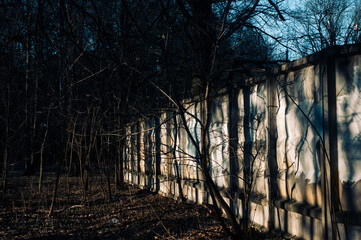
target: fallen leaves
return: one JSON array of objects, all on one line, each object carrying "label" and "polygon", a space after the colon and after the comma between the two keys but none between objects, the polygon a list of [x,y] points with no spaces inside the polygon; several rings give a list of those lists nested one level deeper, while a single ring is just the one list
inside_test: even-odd
[{"label": "fallen leaves", "polygon": [[[117,192],[115,196],[109,203],[107,192],[102,189],[102,182],[96,177],[92,178],[86,202],[82,202],[84,196],[77,183],[78,179],[74,178],[69,179],[70,185],[66,186],[67,180],[64,176],[61,180],[56,205],[53,216],[47,218],[47,213],[52,194],[51,185],[55,179],[47,177],[49,192],[45,192],[41,195],[37,195],[37,177],[16,177],[10,182],[8,195],[0,197],[0,239],[77,239],[140,239],[144,240],[151,239],[229,239],[213,214],[210,207],[178,202],[173,199],[157,195],[128,185]],[[262,233],[258,239],[265,239]]]}]

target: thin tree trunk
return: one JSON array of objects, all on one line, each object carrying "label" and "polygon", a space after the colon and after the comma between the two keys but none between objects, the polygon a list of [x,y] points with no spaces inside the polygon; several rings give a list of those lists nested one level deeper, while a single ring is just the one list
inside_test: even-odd
[{"label": "thin tree trunk", "polygon": [[104,136],[107,137],[106,153],[104,161],[105,163],[106,171],[106,175],[108,191],[108,198],[110,203],[112,200],[111,184],[110,181],[110,171],[109,167],[110,167],[109,161],[110,155],[110,151],[109,146],[110,148],[109,136]]},{"label": "thin tree trunk", "polygon": [[174,123],[174,127],[175,131],[174,136],[174,141],[172,155],[173,153],[173,158],[175,162],[176,172],[176,176],[177,180],[178,188],[180,199],[183,203],[186,200],[183,194],[183,192],[181,184],[181,177],[180,172],[176,155],[177,142],[178,132],[178,125],[177,121],[176,116],[173,117]]},{"label": "thin tree trunk", "polygon": [[205,95],[205,108],[204,106],[205,111],[204,128],[202,134],[202,153],[201,162],[207,186],[213,192],[214,196],[221,207],[225,212],[226,215],[232,226],[232,230],[235,237],[241,237],[242,235],[241,228],[232,210],[224,200],[220,193],[211,176],[209,172],[209,143],[209,132],[211,112],[211,100],[209,96],[210,88],[209,83],[206,88]]},{"label": "thin tree trunk", "polygon": [[30,100],[29,95],[29,82],[30,76],[29,78],[30,68],[30,55],[31,35],[29,34],[30,30],[30,24],[31,18],[29,17],[30,15],[31,7],[30,0],[26,0],[26,6],[28,6],[26,11],[24,11],[24,19],[26,18],[25,23],[26,21],[26,28],[25,32],[26,40],[25,45],[26,51],[25,64],[26,62],[25,77],[25,121],[26,125],[25,136],[25,150],[24,175],[26,175],[30,164],[30,148],[31,144],[30,139],[30,129],[31,129],[30,125],[29,112],[29,104]]},{"label": "thin tree trunk", "polygon": [[[73,160],[73,155],[75,140],[75,133],[77,121],[77,117],[74,122],[71,119],[70,122],[71,123],[73,124],[71,132],[71,136],[70,133],[68,136],[68,140],[67,145],[70,145],[68,149],[69,149],[69,161],[67,175],[67,180],[68,192],[70,192],[70,184],[69,179],[72,168]],[[65,159],[67,155],[67,152],[65,152]],[[69,139],[71,137],[71,140],[69,144]],[[66,159],[63,160],[66,161]]]},{"label": "thin tree trunk", "polygon": [[8,126],[6,126],[5,135],[5,141],[3,165],[3,179],[2,186],[3,194],[5,195],[7,191],[7,172],[8,154]]},{"label": "thin tree trunk", "polygon": [[3,180],[2,185],[3,194],[5,195],[7,191],[7,178],[8,170],[7,172],[8,165],[7,167],[8,163],[9,149],[8,150],[9,135],[10,115],[10,109],[11,91],[10,80],[8,80],[7,85],[7,118],[5,130],[5,143],[4,150],[3,169]]},{"label": "thin tree trunk", "polygon": [[48,215],[49,218],[53,213],[54,209],[54,207],[57,195],[59,182],[61,169],[61,164],[59,163],[56,179],[54,188],[52,200],[50,208]]},{"label": "thin tree trunk", "polygon": [[[202,130],[201,142],[202,148],[199,147],[196,141],[192,135],[187,124],[185,116],[186,111],[181,104],[177,104],[180,109],[180,115],[187,134],[191,141],[193,145],[196,149],[200,157],[201,166],[206,183],[209,190],[213,193],[216,200],[214,203],[215,207],[218,208],[217,203],[219,204],[220,208],[224,210],[227,218],[230,222],[232,226],[233,235],[237,238],[241,237],[242,235],[241,227],[238,222],[232,210],[224,200],[220,193],[211,176],[209,172],[209,135],[210,117],[211,101],[209,97],[210,87],[208,83],[205,89],[204,100],[205,117],[203,121]],[[220,219],[221,223],[223,221]]]},{"label": "thin tree trunk", "polygon": [[103,152],[104,141],[102,136],[100,140],[101,141],[100,144],[101,148],[99,151],[97,145],[95,145],[95,149],[98,161],[98,165],[101,172],[100,171],[101,178],[103,174],[104,175],[106,179],[107,183],[108,199],[109,202],[111,202],[112,198],[111,187],[110,178],[110,174],[108,162],[109,152],[109,141],[107,141],[106,151],[105,155],[102,154]]},{"label": "thin tree trunk", "polygon": [[30,144],[31,148],[30,159],[30,163],[25,171],[25,175],[33,175],[35,171],[35,145],[37,122],[37,111],[38,91],[38,77],[37,75],[35,79],[34,96],[34,104],[32,124],[31,129]]},{"label": "thin tree trunk", "polygon": [[[83,193],[83,203],[85,203],[86,199],[86,195],[87,187],[84,180],[83,165],[83,148],[82,143],[83,145],[83,139],[87,138],[86,137],[86,133],[85,128],[86,122],[84,122],[82,127],[82,129],[83,127],[81,136],[79,136],[79,141],[77,141],[78,154],[80,178],[81,182],[81,185]],[[84,139],[84,144],[86,147],[86,143]]]},{"label": "thin tree trunk", "polygon": [[110,181],[110,173],[108,164],[107,164],[105,173],[106,175],[107,184],[108,192],[108,199],[110,203],[112,200],[111,184]]},{"label": "thin tree trunk", "polygon": [[43,139],[40,150],[40,167],[39,184],[39,193],[41,193],[42,187],[43,178],[43,174],[44,158],[43,159],[45,143],[47,138],[49,127],[49,121],[50,113],[52,106],[52,101],[50,101],[50,102],[47,115],[46,128]]},{"label": "thin tree trunk", "polygon": [[124,141],[122,138],[120,141],[119,139],[118,154],[118,170],[119,178],[118,176],[119,182],[119,187],[122,187],[124,184],[124,164],[123,166],[124,161],[123,157],[124,151]]},{"label": "thin tree trunk", "polygon": [[[28,168],[29,168],[30,162],[30,153],[29,149],[30,143],[30,131],[29,114],[29,110],[28,101],[30,100],[28,95],[29,95],[29,68],[29,61],[30,55],[29,44],[30,40],[28,35],[26,45],[25,43],[26,49],[26,62],[25,81],[25,98],[26,96],[25,103],[25,120],[26,124],[25,141],[26,146],[25,147],[26,151],[25,152],[25,161],[24,168],[25,170],[24,175],[25,175]],[[28,5],[28,0],[27,3]]]},{"label": "thin tree trunk", "polygon": [[[121,149],[118,149],[119,144],[115,144],[115,149],[112,150],[116,152],[116,153],[114,161],[114,193],[117,194],[117,190],[119,189],[119,173],[118,175],[119,167],[119,159],[118,154],[119,156],[119,150]],[[118,119],[116,117],[116,108],[114,108],[114,112],[113,115],[114,119]],[[115,126],[116,128],[116,125]]]}]

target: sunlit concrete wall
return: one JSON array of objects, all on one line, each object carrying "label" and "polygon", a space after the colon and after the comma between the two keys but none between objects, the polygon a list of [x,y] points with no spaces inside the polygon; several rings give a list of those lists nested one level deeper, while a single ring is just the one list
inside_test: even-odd
[{"label": "sunlit concrete wall", "polygon": [[[277,187],[280,201],[286,201],[290,207],[297,207],[297,204],[301,204],[315,211],[321,212],[320,209],[322,203],[321,192],[320,166],[319,162],[317,146],[320,146],[320,140],[323,136],[323,116],[322,101],[323,91],[321,85],[322,76],[319,71],[320,66],[316,64],[293,71],[288,72],[277,77],[276,99],[277,103],[276,125],[277,127],[277,169],[278,173],[277,182]],[[300,214],[300,211],[291,212],[286,209],[278,209],[275,212],[275,224],[277,228],[295,235],[310,239],[320,239],[321,222],[316,215]]]},{"label": "sunlit concrete wall", "polygon": [[361,215],[361,56],[354,56],[352,57],[341,57],[336,59],[336,98],[337,110],[337,144],[339,177],[342,193],[341,197],[344,210],[356,212]]},{"label": "sunlit concrete wall", "polygon": [[277,145],[277,161],[279,172],[278,184],[280,197],[288,199],[293,199],[298,202],[307,203],[314,206],[321,206],[320,177],[320,168],[318,159],[316,146],[323,134],[322,93],[319,70],[318,65],[308,67],[283,75],[278,78],[277,96],[278,98],[278,112],[276,117],[278,134]]},{"label": "sunlit concrete wall", "polygon": [[251,217],[251,221],[263,226],[268,226],[268,207],[265,203],[268,196],[267,167],[267,126],[268,122],[267,107],[267,97],[266,84],[263,83],[242,89],[238,92],[237,103],[239,116],[238,121],[238,147],[237,151],[238,155],[238,182],[237,180],[239,191],[237,203],[238,209],[238,214],[242,216],[246,214],[247,208],[246,206],[247,198],[251,198],[252,203],[249,207],[248,213]]},{"label": "sunlit concrete wall", "polygon": [[210,122],[209,132],[210,144],[210,161],[211,173],[214,183],[220,188],[229,188],[229,172],[228,149],[228,143],[229,139],[228,134],[228,101],[227,96],[222,96],[212,101],[211,117]]},{"label": "sunlit concrete wall", "polygon": [[125,180],[131,182],[131,171],[130,167],[131,155],[131,125],[128,125],[126,128],[125,132],[126,134],[125,139],[124,154],[123,161],[125,173],[124,176]]},{"label": "sunlit concrete wall", "polygon": [[[335,234],[346,240],[346,229],[349,239],[361,239],[361,71],[361,46],[355,45],[342,47],[324,51],[280,66],[264,76],[246,80],[244,85],[232,90],[225,90],[211,100],[210,128],[207,134],[209,138],[210,174],[225,200],[240,219],[247,214],[252,222],[259,226],[282,231],[306,239],[333,239]],[[162,194],[176,198],[182,196],[193,202],[212,204],[200,167],[197,147],[201,148],[202,125],[205,119],[204,103],[195,99],[188,99],[183,101],[186,111],[184,123],[176,108],[172,111],[167,110],[157,116],[145,117],[127,127],[124,156],[125,179],[129,182]],[[185,129],[184,124],[188,125],[189,135]],[[245,204],[250,199],[249,209]]]},{"label": "sunlit concrete wall", "polygon": [[139,154],[139,179],[139,186],[141,187],[145,187],[146,185],[146,171],[145,171],[147,156],[148,156],[146,152],[147,142],[147,132],[145,132],[146,129],[144,120],[143,119],[139,119],[139,150],[138,148]]}]

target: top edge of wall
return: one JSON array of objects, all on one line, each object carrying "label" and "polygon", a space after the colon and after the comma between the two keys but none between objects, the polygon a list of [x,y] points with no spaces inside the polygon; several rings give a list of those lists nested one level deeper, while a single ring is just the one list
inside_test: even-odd
[{"label": "top edge of wall", "polygon": [[320,63],[326,58],[345,56],[349,56],[361,54],[361,44],[354,44],[352,45],[334,46],[308,56],[303,57],[288,63],[283,64],[276,67],[270,72],[275,75],[280,75],[285,74],[289,72],[296,71],[303,68]]}]

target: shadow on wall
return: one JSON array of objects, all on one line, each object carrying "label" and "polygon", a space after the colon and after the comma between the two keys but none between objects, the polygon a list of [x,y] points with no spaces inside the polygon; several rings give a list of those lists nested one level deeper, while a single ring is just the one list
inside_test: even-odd
[{"label": "shadow on wall", "polygon": [[359,55],[352,58],[340,58],[336,63],[336,83],[337,113],[338,147],[339,161],[338,165],[339,169],[342,193],[342,203],[344,209],[359,212],[361,212],[361,59]]},{"label": "shadow on wall", "polygon": [[278,109],[276,118],[278,138],[277,141],[277,159],[279,171],[279,193],[281,198],[287,199],[316,206],[321,206],[320,173],[320,168],[317,153],[316,144],[320,139],[319,135],[323,135],[322,122],[322,107],[320,81],[319,75],[317,67],[312,66],[288,74],[280,78],[278,86]]}]

